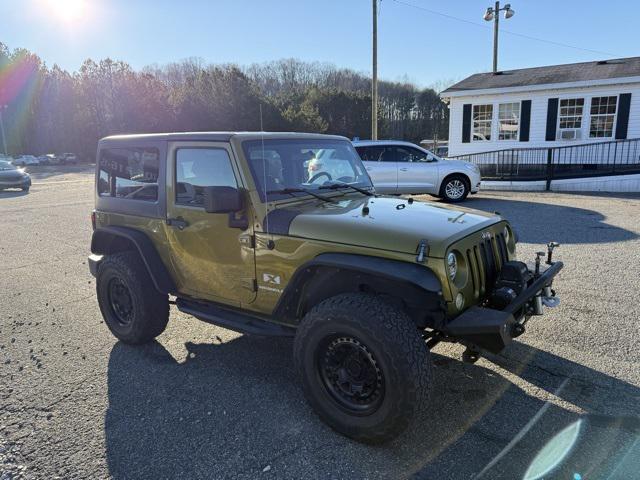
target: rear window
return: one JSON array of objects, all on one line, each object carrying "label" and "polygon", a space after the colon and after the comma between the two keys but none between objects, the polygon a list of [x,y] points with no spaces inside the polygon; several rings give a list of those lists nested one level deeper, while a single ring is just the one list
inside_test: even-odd
[{"label": "rear window", "polygon": [[101,150],[99,161],[98,195],[145,201],[157,201],[158,194],[159,149],[151,147],[141,148],[106,148]]}]

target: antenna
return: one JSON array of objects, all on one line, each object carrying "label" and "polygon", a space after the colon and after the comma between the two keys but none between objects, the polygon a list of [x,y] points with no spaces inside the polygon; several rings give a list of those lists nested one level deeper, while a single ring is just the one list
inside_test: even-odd
[{"label": "antenna", "polygon": [[[267,169],[265,153],[264,144],[264,131],[263,122],[262,103],[259,104],[260,118],[261,142],[262,155],[263,169],[263,190],[265,201],[265,215],[264,224],[267,234],[271,234],[269,227],[269,203],[268,199],[267,176],[266,169]],[[271,250],[273,247],[273,239],[270,239],[268,245]]]}]

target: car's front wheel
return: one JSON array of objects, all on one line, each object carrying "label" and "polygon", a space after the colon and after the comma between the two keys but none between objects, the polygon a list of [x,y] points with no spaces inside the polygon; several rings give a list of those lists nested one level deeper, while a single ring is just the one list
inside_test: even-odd
[{"label": "car's front wheel", "polygon": [[396,437],[426,408],[432,381],[432,367],[430,354],[416,326],[404,312],[373,295],[361,294],[344,294],[324,300],[307,313],[301,323],[294,342],[294,357],[306,398],[322,420],[338,432],[357,440],[369,443],[379,443]]},{"label": "car's front wheel", "polygon": [[165,330],[169,316],[169,307],[167,295],[163,295],[154,288],[151,278],[139,256],[136,252],[128,251],[106,256],[99,267],[96,279],[96,287],[99,306],[106,324],[111,331],[117,338],[125,343],[134,344],[141,344],[150,341],[160,334]]},{"label": "car's front wheel", "polygon": [[470,192],[470,188],[468,179],[462,175],[452,175],[447,177],[441,186],[440,195],[444,200],[452,203],[456,203],[464,201]]}]

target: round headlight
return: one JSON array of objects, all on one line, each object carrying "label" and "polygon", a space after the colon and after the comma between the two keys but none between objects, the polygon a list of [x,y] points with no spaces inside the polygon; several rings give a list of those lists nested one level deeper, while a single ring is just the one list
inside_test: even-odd
[{"label": "round headlight", "polygon": [[450,252],[447,257],[447,269],[449,276],[452,281],[455,279],[457,272],[457,259],[455,254],[456,253]]}]

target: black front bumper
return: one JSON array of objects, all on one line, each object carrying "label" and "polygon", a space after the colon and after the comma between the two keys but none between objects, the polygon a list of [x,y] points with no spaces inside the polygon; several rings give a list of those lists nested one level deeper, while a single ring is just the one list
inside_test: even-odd
[{"label": "black front bumper", "polygon": [[0,179],[0,189],[17,188],[23,189],[31,187],[31,177],[23,177],[23,178],[12,180],[4,180]]},{"label": "black front bumper", "polygon": [[509,304],[505,309],[501,310],[476,306],[471,307],[449,322],[443,332],[470,347],[476,349],[484,349],[496,354],[508,345],[512,339],[523,332],[523,320],[526,314],[525,310],[527,306],[540,292],[543,288],[551,285],[554,278],[563,267],[563,262],[554,262]]}]

